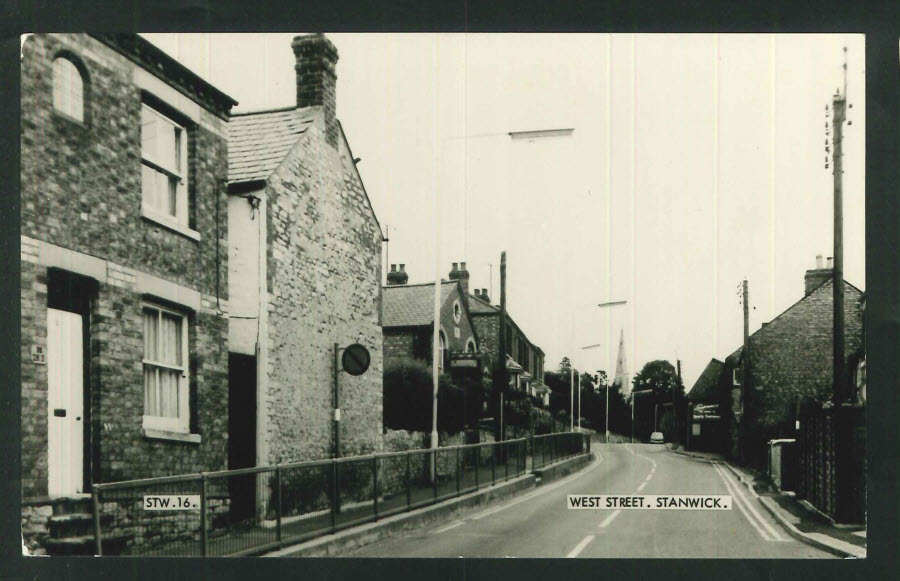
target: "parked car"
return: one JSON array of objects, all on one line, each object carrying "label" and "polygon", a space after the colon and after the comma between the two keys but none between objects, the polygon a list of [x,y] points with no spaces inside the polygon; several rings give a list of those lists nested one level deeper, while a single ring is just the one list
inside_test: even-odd
[{"label": "parked car", "polygon": [[650,443],[655,444],[664,444],[664,437],[662,432],[652,432],[650,439]]}]

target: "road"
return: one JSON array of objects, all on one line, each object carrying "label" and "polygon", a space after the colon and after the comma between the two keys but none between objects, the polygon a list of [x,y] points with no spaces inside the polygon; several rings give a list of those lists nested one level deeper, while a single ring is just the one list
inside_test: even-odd
[{"label": "road", "polygon": [[[700,461],[670,452],[662,446],[646,444],[593,444],[598,459],[580,472],[490,505],[473,508],[457,515],[451,520],[419,529],[406,535],[364,546],[343,556],[350,557],[460,557],[697,558],[834,558],[828,554],[791,538],[725,466]],[[567,494],[639,494],[656,495],[689,494],[732,495],[732,510],[569,510],[566,505]]]}]

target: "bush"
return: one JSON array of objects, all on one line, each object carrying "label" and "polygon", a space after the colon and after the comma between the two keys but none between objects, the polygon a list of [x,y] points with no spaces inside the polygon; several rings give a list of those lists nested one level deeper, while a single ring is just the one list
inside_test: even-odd
[{"label": "bush", "polygon": [[[304,514],[318,510],[328,509],[330,505],[330,467],[325,467],[329,469],[327,474],[323,473],[325,469],[311,468],[286,469],[282,474],[282,510],[284,515]],[[276,476],[272,475],[269,482],[270,498],[267,517],[274,518],[275,508],[277,504],[277,493]]]},{"label": "bush", "polygon": [[[383,403],[383,413],[384,425],[387,429],[431,432],[433,395],[432,374],[431,368],[418,361],[403,360],[389,365],[385,369],[383,379],[384,398]],[[438,393],[438,415],[437,422],[439,431],[456,432],[463,428],[464,416],[464,400],[462,391],[454,385],[446,374],[441,374],[439,378]]]}]

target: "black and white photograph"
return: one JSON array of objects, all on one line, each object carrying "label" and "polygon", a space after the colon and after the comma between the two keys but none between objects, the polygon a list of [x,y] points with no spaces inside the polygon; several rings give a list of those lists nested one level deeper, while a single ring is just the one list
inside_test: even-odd
[{"label": "black and white photograph", "polygon": [[21,536],[23,557],[127,557],[729,559],[863,559],[867,558],[866,277],[866,34],[814,33],[380,33],[303,31],[290,33],[32,33],[21,37],[21,443]]}]

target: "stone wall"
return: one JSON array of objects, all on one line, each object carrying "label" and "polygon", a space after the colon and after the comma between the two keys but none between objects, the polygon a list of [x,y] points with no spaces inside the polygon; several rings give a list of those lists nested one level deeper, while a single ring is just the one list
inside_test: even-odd
[{"label": "stone wall", "polygon": [[343,137],[337,150],[325,142],[320,114],[270,180],[266,192],[269,305],[267,413],[267,458],[259,458],[260,464],[328,458],[332,450],[332,406],[333,346],[359,343],[368,348],[372,359],[368,371],[357,378],[341,372],[342,456],[351,456],[380,450],[382,427],[382,387],[383,359],[381,319],[381,232]]},{"label": "stone wall", "polygon": [[[225,468],[227,437],[227,224],[225,218],[225,192],[220,183],[228,171],[224,120],[201,108],[196,122],[187,125],[189,150],[187,185],[191,228],[199,234],[199,242],[141,217],[141,90],[135,81],[137,64],[88,35],[30,35],[23,46],[22,73],[21,270],[22,330],[22,444],[23,496],[27,498],[47,495],[47,368],[31,362],[31,348],[47,346],[48,257],[39,249],[76,258],[73,262],[100,265],[88,274],[99,282],[90,306],[90,377],[92,481],[109,481]],[[143,395],[142,363],[143,347],[141,303],[147,290],[137,283],[142,272],[200,295],[200,304],[183,310],[189,317],[190,382],[193,432],[202,436],[200,444],[148,439],[142,435]],[[64,52],[84,69],[84,122],[75,121],[53,110],[52,71],[54,57]]]}]

